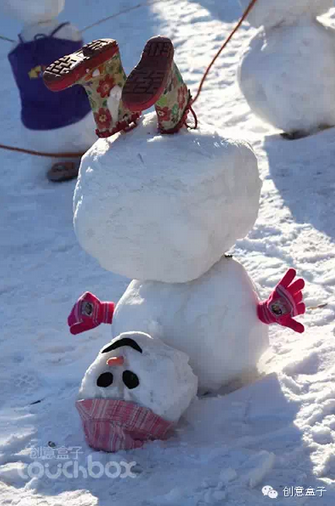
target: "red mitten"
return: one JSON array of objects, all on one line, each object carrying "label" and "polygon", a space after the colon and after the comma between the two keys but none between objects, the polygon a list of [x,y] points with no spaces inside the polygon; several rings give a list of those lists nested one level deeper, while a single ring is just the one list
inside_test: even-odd
[{"label": "red mitten", "polygon": [[300,333],[304,332],[304,326],[291,317],[306,313],[305,312],[305,304],[302,302],[303,298],[302,290],[306,284],[301,278],[292,283],[296,275],[296,271],[293,269],[289,269],[283,278],[278,284],[270,296],[267,300],[258,304],[257,309],[258,316],[261,321],[266,324],[276,323],[290,328],[296,332]]},{"label": "red mitten", "polygon": [[68,324],[70,328],[70,332],[75,335],[94,328],[98,326],[102,323],[111,324],[113,318],[114,308],[115,306],[113,302],[102,302],[90,292],[85,292],[78,300],[73,307],[68,319]]}]

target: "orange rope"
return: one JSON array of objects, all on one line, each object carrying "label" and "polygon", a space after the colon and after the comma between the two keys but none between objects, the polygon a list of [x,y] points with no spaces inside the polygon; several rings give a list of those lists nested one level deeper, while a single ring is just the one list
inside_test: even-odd
[{"label": "orange rope", "polygon": [[[258,0],[251,0],[251,1],[237,24],[214,57],[208,66],[201,80],[198,90],[194,99],[192,99],[191,105],[193,105],[200,96],[205,81],[211,69],[223,50],[228,44],[240,27],[250,12],[257,1]],[[83,156],[84,153],[49,153],[41,152],[0,144],[0,149],[24,153],[36,156],[59,158],[77,158]],[[143,6],[161,2],[161,0],[147,0],[147,2],[139,4],[130,8],[126,9],[92,24],[83,29],[82,32],[87,30],[107,20]],[[193,109],[192,112],[194,114]]]},{"label": "orange rope", "polygon": [[248,6],[244,12],[241,18],[233,30],[225,41],[208,66],[202,78],[196,95],[192,102],[192,106],[200,95],[202,91],[203,85],[211,69],[223,50],[228,44],[240,27],[258,0],[251,0]]}]

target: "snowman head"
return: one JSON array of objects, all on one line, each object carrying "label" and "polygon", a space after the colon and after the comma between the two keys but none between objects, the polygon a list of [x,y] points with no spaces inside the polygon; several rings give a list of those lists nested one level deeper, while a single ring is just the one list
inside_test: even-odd
[{"label": "snowman head", "polygon": [[82,382],[76,405],[82,419],[86,438],[90,446],[99,450],[114,451],[139,447],[148,439],[164,439],[169,428],[176,422],[187,408],[196,394],[197,388],[197,379],[190,368],[187,355],[166,345],[161,341],[141,332],[126,332],[117,337],[108,345],[104,347],[87,371]]},{"label": "snowman head", "polygon": [[65,0],[2,0],[1,6],[4,13],[20,21],[26,25],[41,22],[49,21],[57,17],[61,13],[64,8]]},{"label": "snowman head", "polygon": [[[258,0],[254,6],[247,19],[251,25],[258,27],[263,26],[266,28],[270,28],[282,23],[291,23],[297,21],[301,16],[306,15],[313,17],[319,16],[330,9],[333,4],[333,0]],[[250,2],[249,0],[239,0],[239,1],[244,10]]]}]

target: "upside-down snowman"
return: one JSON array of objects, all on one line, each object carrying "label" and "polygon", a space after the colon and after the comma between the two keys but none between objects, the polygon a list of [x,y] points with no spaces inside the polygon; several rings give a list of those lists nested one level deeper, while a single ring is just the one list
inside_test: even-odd
[{"label": "upside-down snowman", "polygon": [[[300,138],[335,125],[335,103],[333,99],[335,86],[335,29],[316,17],[329,10],[333,4],[333,0],[258,0],[247,18],[250,24],[259,29],[245,48],[238,70],[238,79],[240,87],[252,111],[265,121],[283,131],[283,136],[290,139]],[[239,0],[244,8],[250,0]]]},{"label": "upside-down snowman", "polygon": [[[51,93],[44,85],[42,75],[45,68],[56,59],[80,48],[83,44],[82,38],[78,29],[69,23],[61,23],[56,19],[64,8],[65,0],[2,0],[1,7],[4,13],[17,19],[23,23],[23,27],[8,56],[13,73],[21,97],[21,107],[22,135],[27,140],[30,149],[46,152],[59,153],[71,153],[84,152],[95,142],[97,138],[94,132],[94,122],[89,102],[83,89],[79,86],[60,94]],[[57,181],[69,179],[76,176],[78,171],[78,164],[58,163],[48,172],[50,180]]]},{"label": "upside-down snowman", "polygon": [[[80,245],[108,270],[134,279],[114,309],[113,303],[101,302],[87,291],[75,304],[68,321],[71,332],[75,334],[113,320],[112,333],[117,336],[126,332],[142,332],[187,355],[201,392],[216,391],[224,384],[253,369],[268,345],[268,324],[277,322],[301,333],[304,329],[293,317],[305,311],[302,301],[303,280],[294,281],[295,270],[289,270],[266,302],[259,302],[252,282],[241,264],[225,254],[237,239],[247,235],[257,218],[261,185],[255,156],[251,147],[245,142],[223,138],[221,133],[205,125],[195,129],[187,128],[187,117],[192,105],[191,95],[174,61],[174,50],[170,39],[155,36],[148,41],[139,63],[126,80],[121,99],[118,120],[125,106],[135,114],[155,104],[155,112],[144,116],[131,131],[97,141],[83,157],[74,197],[74,226]],[[43,77],[50,88],[61,88],[83,79],[84,68],[97,69],[104,74],[106,66],[104,59],[118,57],[118,48],[114,40],[100,40],[89,45],[92,55],[87,60],[82,51],[56,62],[56,66],[69,69],[60,75],[51,65]],[[140,360],[136,370],[142,388],[148,380],[153,393],[161,382],[142,374]],[[96,396],[93,390],[85,391],[89,399],[109,396],[108,387]],[[140,406],[151,409],[147,398],[139,396],[135,400]],[[110,390],[111,398],[127,400],[115,391]],[[101,368],[90,378],[98,382]],[[116,78],[108,74],[103,78],[111,82]],[[104,358],[100,358],[99,363],[105,368]],[[96,416],[91,413],[93,425]]]}]

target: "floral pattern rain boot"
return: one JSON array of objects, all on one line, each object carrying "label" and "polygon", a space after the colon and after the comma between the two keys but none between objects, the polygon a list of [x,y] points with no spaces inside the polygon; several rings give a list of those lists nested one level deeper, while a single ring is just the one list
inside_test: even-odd
[{"label": "floral pattern rain boot", "polygon": [[[140,113],[131,111],[127,109],[120,98],[123,87],[126,81],[126,76],[122,65],[117,42],[112,39],[100,39],[85,45],[80,50],[59,59],[46,68],[43,75],[44,82],[50,91],[61,91],[77,84],[83,86],[88,96],[97,127],[96,131],[97,137],[108,137],[122,130],[127,131],[135,126]],[[114,102],[117,113],[112,112],[110,105]]]},{"label": "floral pattern rain boot", "polygon": [[158,128],[162,134],[168,134],[178,132],[186,123],[188,112],[192,112],[197,123],[195,115],[191,107],[192,98],[190,92],[183,80],[178,68],[174,62],[174,48],[171,40],[165,37],[158,36],[149,39],[143,51],[141,60],[128,77],[122,92],[122,101],[131,111],[139,112],[149,108],[153,105],[155,105],[158,121]]}]

